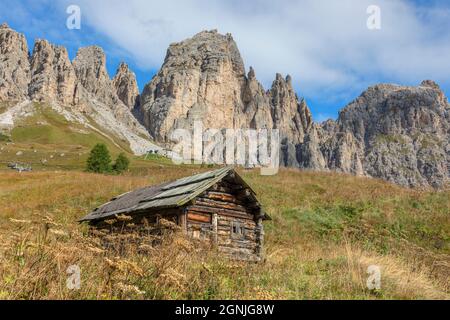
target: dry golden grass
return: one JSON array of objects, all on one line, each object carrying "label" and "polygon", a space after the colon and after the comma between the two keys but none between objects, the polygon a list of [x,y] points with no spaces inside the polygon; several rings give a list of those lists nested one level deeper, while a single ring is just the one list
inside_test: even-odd
[{"label": "dry golden grass", "polygon": [[[130,234],[106,236],[129,244],[125,250],[103,247],[98,237],[89,237],[87,227],[76,222],[83,215],[116,195],[144,186],[183,177],[207,169],[156,165],[143,174],[135,171],[131,176],[106,176],[75,172],[43,172],[27,173],[3,172],[0,181],[0,298],[9,299],[322,299],[449,299],[449,276],[450,192],[413,191],[379,181],[329,173],[302,172],[294,170],[281,170],[277,176],[263,177],[256,171],[240,171],[246,180],[252,185],[273,221],[266,223],[266,262],[258,265],[227,261],[202,244],[194,244],[180,235],[164,238],[162,246],[134,245]],[[366,289],[367,269],[368,265],[379,265],[382,271],[382,289],[374,292]],[[81,268],[81,290],[69,290],[66,286],[68,267],[75,264]]]}]

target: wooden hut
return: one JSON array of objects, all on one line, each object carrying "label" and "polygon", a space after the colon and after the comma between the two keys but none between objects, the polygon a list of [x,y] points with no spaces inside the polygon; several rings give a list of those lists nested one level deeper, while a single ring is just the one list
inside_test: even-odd
[{"label": "wooden hut", "polygon": [[96,209],[81,220],[89,223],[94,226],[100,226],[105,219],[111,219],[118,215],[132,216],[134,221],[142,221],[144,217],[146,222],[155,223],[161,218],[175,222],[186,233],[192,238],[210,241],[217,246],[219,250],[228,256],[240,260],[258,261],[262,258],[264,237],[263,220],[271,219],[263,210],[253,190],[235,171],[231,166],[185,178],[155,186],[147,187],[118,196]]}]

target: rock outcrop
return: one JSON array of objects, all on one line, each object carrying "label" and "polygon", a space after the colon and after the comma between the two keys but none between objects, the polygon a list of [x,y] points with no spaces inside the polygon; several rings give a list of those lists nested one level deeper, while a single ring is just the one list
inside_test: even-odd
[{"label": "rock outcrop", "polygon": [[[106,56],[104,52],[100,47],[94,46],[79,48],[75,58],[72,64],[79,84],[76,89],[76,99],[81,108],[90,113],[97,108],[97,104],[99,103],[108,108],[113,114],[116,119],[122,124],[126,126],[139,135],[148,136],[147,130],[139,124],[138,120],[135,118],[130,109],[119,97],[117,93],[117,88],[114,83],[110,78],[106,68]],[[116,80],[121,76],[119,75]]]},{"label": "rock outcrop", "polygon": [[0,27],[0,100],[20,101],[26,99],[28,96],[28,85],[30,81],[30,67],[28,47],[26,40],[24,36],[11,29],[8,25],[4,23]]},{"label": "rock outcrop", "polygon": [[119,98],[130,110],[133,109],[139,105],[139,90],[135,75],[129,68],[127,64],[121,63],[112,82],[115,89],[116,93]]},{"label": "rock outcrop", "polygon": [[195,114],[200,114],[205,127],[214,128],[234,128],[238,117],[239,110],[243,109],[241,98],[241,93],[246,80],[243,62],[231,35],[221,35],[214,31],[212,32],[203,32],[183,42],[171,45],[168,49],[164,64],[158,74],[145,88],[141,97],[141,104],[145,123],[150,132],[157,141],[168,143],[171,132],[178,128],[188,128],[194,119]]},{"label": "rock outcrop", "polygon": [[331,126],[329,122],[321,128],[327,134],[318,142],[329,169],[380,178],[399,184],[407,186],[425,186],[442,187],[449,184],[450,170],[450,107],[444,94],[436,83],[428,80],[416,87],[409,87],[386,84],[377,85],[370,88],[341,111],[338,120]]},{"label": "rock outcrop", "polygon": [[293,89],[290,76],[284,78],[278,73],[270,91],[266,92],[257,79],[252,67],[246,76],[244,64],[236,44],[231,35],[221,35],[214,30],[201,32],[192,38],[179,43],[172,44],[169,48],[163,65],[159,72],[145,88],[141,96],[141,110],[145,124],[156,141],[171,146],[170,134],[178,128],[191,129],[194,120],[202,120],[204,128],[231,129],[259,128],[280,129],[282,140],[286,150],[283,154],[283,162],[290,163],[288,159],[292,153],[295,159],[295,144],[302,142],[306,132],[312,125],[311,115],[305,101],[299,100]]},{"label": "rock outcrop", "polygon": [[[187,40],[170,46],[162,66],[140,96],[135,75],[124,62],[120,65],[114,78],[110,79],[106,67],[106,57],[102,49],[94,46],[80,49],[74,61],[70,62],[66,49],[41,40],[37,40],[30,58],[25,37],[3,24],[0,28],[0,101],[14,102],[18,111],[28,107],[28,100],[47,102],[75,114],[77,119],[85,117],[88,124],[93,120],[100,127],[130,144],[131,149],[140,154],[156,147],[148,141],[147,136],[170,148],[172,144],[171,135],[176,129],[191,129],[194,121],[202,121],[204,128],[227,129],[279,129],[281,138],[281,164],[311,170],[329,170],[379,178],[406,186],[432,186],[438,188],[448,186],[450,178],[450,107],[446,97],[437,84],[427,79],[416,87],[381,84],[371,87],[341,111],[336,121],[331,120],[315,124],[305,100],[296,96],[291,77],[277,74],[270,89],[266,91],[257,79],[255,70],[250,66],[248,74],[236,44],[230,34],[222,35],[215,31],[204,31]],[[144,123],[145,129],[138,121]]]},{"label": "rock outcrop", "polygon": [[107,105],[113,106],[118,104],[119,100],[107,71],[106,66],[106,56],[102,48],[95,46],[91,46],[79,49],[75,58],[73,61],[73,66],[78,80],[82,86],[88,93],[99,101]]},{"label": "rock outcrop", "polygon": [[266,91],[258,81],[252,67],[247,74],[236,44],[230,34],[222,35],[214,31],[204,31],[191,38],[170,46],[163,65],[159,72],[145,88],[141,98],[141,110],[145,125],[155,140],[170,146],[170,134],[177,128],[190,129],[194,120],[202,120],[204,128],[275,128],[281,130],[281,161],[283,165],[313,170],[330,170],[380,178],[407,186],[425,186],[442,187],[448,184],[450,173],[449,105],[438,85],[431,81],[424,81],[419,87],[406,87],[382,84],[370,88],[357,99],[342,110],[337,121],[328,121],[321,124],[313,123],[310,111],[304,99],[299,99],[293,89],[291,77],[277,74],[270,90]]},{"label": "rock outcrop", "polygon": [[3,24],[0,28],[0,102],[15,103],[19,105],[28,100],[45,103],[72,119],[76,119],[91,127],[93,120],[96,124],[95,129],[100,128],[106,133],[129,143],[131,150],[139,154],[158,149],[150,140],[150,136],[147,131],[134,116],[130,109],[135,106],[131,101],[136,99],[138,91],[134,75],[127,67],[122,64],[114,81],[110,79],[106,67],[106,56],[101,48],[94,46],[79,49],[74,62],[70,61],[67,51],[64,47],[54,45],[45,40],[36,40],[33,51],[30,57],[25,37]]},{"label": "rock outcrop", "polygon": [[41,101],[57,101],[62,104],[67,105],[75,104],[74,97],[77,80],[74,69],[70,61],[67,51],[64,47],[52,45],[47,40],[36,40],[31,60],[31,81],[29,85],[28,92],[31,99]]}]

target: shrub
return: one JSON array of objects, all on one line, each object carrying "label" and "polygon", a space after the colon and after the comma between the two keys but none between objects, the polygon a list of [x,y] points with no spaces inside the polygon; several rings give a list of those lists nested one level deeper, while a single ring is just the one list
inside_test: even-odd
[{"label": "shrub", "polygon": [[11,138],[9,136],[5,135],[2,133],[0,133],[0,142],[11,142]]},{"label": "shrub", "polygon": [[87,160],[87,164],[86,171],[90,172],[99,173],[107,173],[111,172],[111,157],[106,145],[104,144],[96,144],[91,151],[89,156]]},{"label": "shrub", "polygon": [[124,153],[120,153],[115,162],[113,166],[113,171],[119,174],[120,174],[128,170],[130,162],[130,161],[126,156]]}]

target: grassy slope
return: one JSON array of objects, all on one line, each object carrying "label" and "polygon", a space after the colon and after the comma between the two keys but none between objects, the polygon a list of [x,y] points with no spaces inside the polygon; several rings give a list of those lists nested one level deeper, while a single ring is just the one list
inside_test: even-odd
[{"label": "grassy slope", "polygon": [[[39,106],[36,115],[25,119],[11,134],[12,144],[0,138],[0,164],[15,161],[30,163],[37,172],[20,174],[0,167],[0,298],[101,298],[189,298],[200,299],[221,298],[368,299],[387,298],[449,298],[450,250],[450,191],[437,192],[417,191],[402,188],[380,181],[328,173],[315,173],[285,170],[272,177],[260,176],[257,170],[241,172],[255,190],[273,220],[266,223],[266,240],[267,262],[261,265],[245,265],[220,259],[213,253],[194,248],[183,239],[176,239],[163,250],[152,251],[144,255],[130,252],[118,257],[116,252],[103,251],[96,239],[86,236],[86,227],[76,224],[77,219],[114,196],[139,187],[185,176],[207,169],[193,166],[175,166],[168,160],[154,156],[150,159],[133,157],[121,140],[112,142],[97,132],[71,124],[48,108]],[[105,176],[82,173],[90,148],[98,142],[106,143],[113,156],[125,151],[132,160],[130,171],[127,176]],[[82,288],[78,292],[65,289],[67,266],[77,263],[82,269]],[[382,288],[378,293],[366,290],[367,266],[372,264],[382,267]],[[45,165],[41,164],[42,159],[49,160]],[[24,155],[16,156],[17,151],[22,151]]]},{"label": "grassy slope", "polygon": [[[72,122],[68,122],[64,117],[47,107],[37,104],[35,114],[22,120],[8,135],[0,133],[0,171],[8,170],[6,165],[11,162],[19,162],[32,165],[33,169],[42,171],[71,170],[83,171],[90,151],[96,143],[105,143],[110,151],[113,158],[123,151],[129,158],[133,159],[131,171],[141,173],[154,166],[171,163],[166,159],[154,155],[150,158],[157,161],[157,163],[147,161],[142,157],[135,157],[131,152],[127,144],[119,139],[112,140],[97,131]],[[20,150],[23,154],[18,156]],[[48,161],[43,163],[43,159]],[[95,129],[96,125],[92,123]]]},{"label": "grassy slope", "polygon": [[[190,298],[199,299],[222,298],[367,299],[382,299],[449,298],[449,276],[450,192],[422,192],[405,189],[376,180],[357,178],[344,175],[283,170],[275,177],[261,177],[257,171],[246,171],[241,173],[255,189],[273,220],[266,223],[266,239],[267,261],[261,265],[248,265],[225,261],[201,250],[197,250],[179,239],[164,250],[153,251],[145,255],[130,253],[119,257],[113,252],[104,252],[95,240],[85,236],[86,227],[78,225],[75,221],[87,212],[114,196],[141,186],[157,183],[191,174],[203,169],[191,167],[178,167],[157,160],[146,162],[146,170],[136,168],[129,176],[106,176],[72,172],[5,173],[0,181],[0,241],[1,245],[0,298],[168,298]],[[65,289],[67,266],[76,263],[82,268],[82,288],[78,292]],[[378,293],[366,290],[367,268],[371,263],[382,267],[382,288]]]},{"label": "grassy slope", "polygon": [[[10,162],[23,162],[31,165],[36,169],[46,170],[65,169],[73,169],[77,170],[82,169],[87,158],[90,150],[96,143],[106,143],[113,156],[117,156],[120,152],[124,152],[131,156],[128,146],[123,142],[118,139],[112,141],[96,131],[75,123],[68,122],[65,118],[49,108],[36,103],[36,111],[34,115],[23,119],[12,131],[9,138],[12,143],[6,144],[7,141],[0,141],[0,145],[4,149],[0,151],[0,163],[3,169],[6,164]],[[21,150],[23,154],[19,156],[15,155]],[[44,164],[41,162],[44,158],[48,161]]]}]

